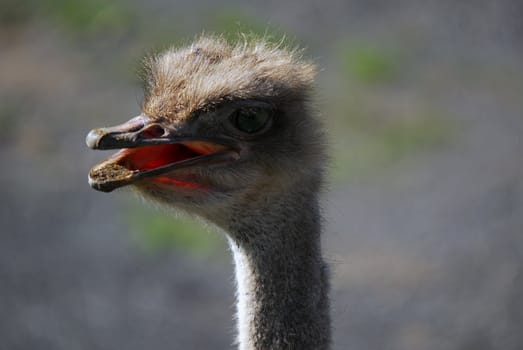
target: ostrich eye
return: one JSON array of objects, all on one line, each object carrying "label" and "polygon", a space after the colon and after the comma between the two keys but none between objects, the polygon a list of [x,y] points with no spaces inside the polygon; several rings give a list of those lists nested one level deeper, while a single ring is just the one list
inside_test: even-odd
[{"label": "ostrich eye", "polygon": [[244,108],[236,111],[232,116],[232,121],[236,128],[243,132],[248,133],[254,133],[261,130],[265,126],[269,120],[271,116],[269,110],[262,108]]}]

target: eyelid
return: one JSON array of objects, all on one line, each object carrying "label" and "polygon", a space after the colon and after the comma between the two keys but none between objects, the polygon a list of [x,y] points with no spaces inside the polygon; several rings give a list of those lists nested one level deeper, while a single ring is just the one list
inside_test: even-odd
[{"label": "eyelid", "polygon": [[238,101],[234,102],[234,106],[235,105],[237,109],[246,108],[246,109],[250,108],[254,108],[265,109],[270,111],[274,109],[274,106],[270,103],[265,101],[255,100],[240,100],[242,101]]},{"label": "eyelid", "polygon": [[204,109],[194,112],[191,119],[195,120],[200,119],[201,116],[210,115],[217,115],[228,116],[232,115],[236,111],[242,109],[247,109],[252,108],[259,109],[263,109],[267,110],[271,114],[273,114],[276,108],[273,104],[268,102],[254,99],[246,99],[244,100],[234,101],[230,101],[221,105],[217,105],[209,109]]}]

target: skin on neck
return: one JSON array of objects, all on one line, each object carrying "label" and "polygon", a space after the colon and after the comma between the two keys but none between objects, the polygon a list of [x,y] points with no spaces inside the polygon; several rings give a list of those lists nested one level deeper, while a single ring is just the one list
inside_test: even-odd
[{"label": "skin on neck", "polygon": [[240,350],[321,349],[328,349],[330,341],[330,321],[329,317],[327,269],[321,257],[320,240],[320,228],[321,222],[317,199],[315,194],[298,193],[295,197],[286,193],[285,197],[276,195],[271,199],[243,205],[240,216],[233,219],[229,228],[229,243],[233,254],[236,270],[237,294],[238,341]]}]

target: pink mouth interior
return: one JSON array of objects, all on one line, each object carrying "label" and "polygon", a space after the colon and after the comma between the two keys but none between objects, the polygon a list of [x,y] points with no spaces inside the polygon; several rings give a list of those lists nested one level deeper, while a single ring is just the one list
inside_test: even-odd
[{"label": "pink mouth interior", "polygon": [[122,165],[126,166],[130,170],[138,170],[142,171],[154,169],[167,165],[206,154],[197,152],[181,144],[168,144],[162,145],[145,146],[126,150],[126,154],[125,161]]},{"label": "pink mouth interior", "polygon": [[[126,168],[132,171],[145,171],[150,170],[196,157],[218,152],[226,147],[206,142],[194,141],[192,142],[146,146],[122,150],[123,156],[119,163]],[[151,177],[150,180],[160,183],[182,187],[195,188],[203,188],[204,186],[196,182],[183,181],[166,175],[161,175],[157,177]]]}]

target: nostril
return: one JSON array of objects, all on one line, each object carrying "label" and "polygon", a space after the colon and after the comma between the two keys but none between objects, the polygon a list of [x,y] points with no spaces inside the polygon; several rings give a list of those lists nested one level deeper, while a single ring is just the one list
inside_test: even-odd
[{"label": "nostril", "polygon": [[167,133],[165,129],[160,125],[156,124],[154,124],[147,127],[138,134],[142,138],[157,138],[165,136]]}]

